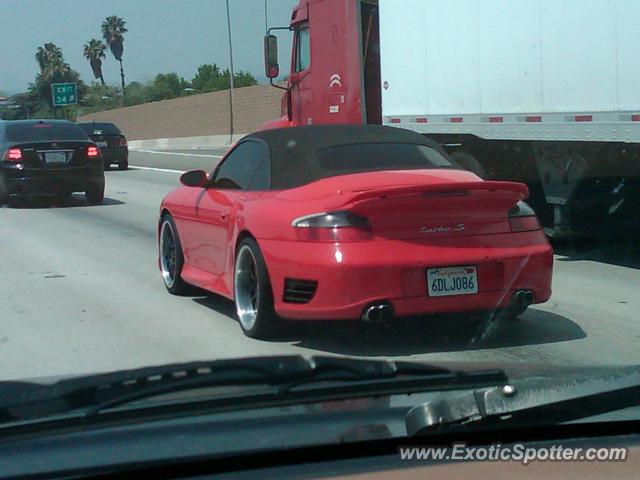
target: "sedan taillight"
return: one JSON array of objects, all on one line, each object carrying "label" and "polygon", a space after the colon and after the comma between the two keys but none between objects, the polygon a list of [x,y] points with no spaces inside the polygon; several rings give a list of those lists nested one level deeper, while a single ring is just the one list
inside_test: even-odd
[{"label": "sedan taillight", "polygon": [[21,161],[22,159],[22,152],[20,148],[11,148],[7,151],[6,158],[9,162],[14,162],[16,163]]},{"label": "sedan taillight", "polygon": [[97,147],[93,146],[89,146],[87,149],[87,157],[92,158],[98,157],[99,155],[99,151]]},{"label": "sedan taillight", "polygon": [[305,241],[323,241],[327,242],[346,241],[353,241],[366,240],[371,238],[371,225],[367,218],[349,211],[335,211],[308,215],[294,219],[291,225],[296,230],[296,234],[299,239]]},{"label": "sedan taillight", "polygon": [[526,203],[520,200],[509,212],[509,220],[512,232],[518,232],[535,231],[541,229],[540,225],[533,209]]}]

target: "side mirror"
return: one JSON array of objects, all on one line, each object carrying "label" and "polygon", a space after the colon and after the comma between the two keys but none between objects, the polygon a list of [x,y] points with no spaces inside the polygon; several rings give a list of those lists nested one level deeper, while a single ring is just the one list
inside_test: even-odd
[{"label": "side mirror", "polygon": [[267,78],[272,79],[278,77],[279,73],[278,56],[277,37],[274,35],[266,35],[264,38],[264,52],[265,70],[265,74]]},{"label": "side mirror", "polygon": [[202,187],[206,185],[208,181],[208,177],[206,172],[202,170],[193,170],[185,173],[180,176],[180,181],[182,185],[189,187]]}]

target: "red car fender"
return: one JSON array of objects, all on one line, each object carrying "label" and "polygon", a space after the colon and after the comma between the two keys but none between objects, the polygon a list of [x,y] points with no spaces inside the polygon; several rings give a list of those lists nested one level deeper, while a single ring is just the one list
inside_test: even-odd
[{"label": "red car fender", "polygon": [[284,202],[274,205],[274,193],[259,192],[255,194],[259,198],[249,198],[249,201],[243,200],[242,205],[238,210],[234,210],[233,227],[230,232],[227,245],[227,252],[225,264],[225,282],[229,289],[233,293],[236,248],[240,237],[247,235],[251,236],[259,245],[269,273],[269,266],[272,261],[261,246],[261,241],[274,239],[285,240],[295,240],[295,233],[292,227],[290,232],[282,231],[282,226],[289,224],[292,219],[301,214],[308,212],[309,206],[302,205],[291,202]]}]

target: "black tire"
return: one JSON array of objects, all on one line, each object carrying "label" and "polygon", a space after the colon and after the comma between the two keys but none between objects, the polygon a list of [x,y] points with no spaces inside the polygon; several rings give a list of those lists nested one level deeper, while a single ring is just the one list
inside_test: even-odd
[{"label": "black tire", "polygon": [[[181,276],[181,272],[184,264],[184,258],[177,229],[171,215],[167,214],[162,218],[159,231],[158,243],[161,275],[166,289],[173,295],[185,295],[191,290],[191,286],[184,281]],[[168,249],[164,250],[165,246]]]},{"label": "black tire", "polygon": [[121,170],[127,170],[129,165],[128,164],[128,160],[129,159],[121,161],[118,165],[118,169]]},{"label": "black tire", "polygon": [[[271,338],[281,331],[282,323],[275,312],[272,289],[265,261],[258,245],[254,239],[248,237],[242,240],[237,247],[234,272],[234,293],[237,317],[244,333],[249,337],[259,339]],[[252,277],[256,277],[255,294],[253,294]]]},{"label": "black tire", "polygon": [[111,164],[109,163],[105,163],[104,166],[104,171],[106,171],[110,170],[111,166]]},{"label": "black tire", "polygon": [[5,183],[4,177],[1,173],[0,176],[0,207],[9,203],[9,192],[7,187]]},{"label": "black tire", "polygon": [[103,203],[104,199],[104,190],[105,190],[104,186],[89,186],[85,192],[86,199],[91,205],[95,205]]}]

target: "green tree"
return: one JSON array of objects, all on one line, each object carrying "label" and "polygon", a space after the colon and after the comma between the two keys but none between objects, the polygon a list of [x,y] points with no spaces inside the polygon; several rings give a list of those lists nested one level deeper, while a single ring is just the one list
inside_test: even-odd
[{"label": "green tree", "polygon": [[121,18],[117,16],[109,16],[103,22],[101,27],[104,40],[109,47],[114,57],[120,64],[121,85],[123,96],[125,92],[125,77],[123,67],[122,57],[124,52],[124,34],[128,31],[125,27],[126,22]]},{"label": "green tree", "polygon": [[202,92],[208,92],[222,89],[223,80],[221,72],[219,68],[216,64],[203,64],[198,67],[197,72],[191,82],[193,88]]},{"label": "green tree", "polygon": [[[33,114],[34,117],[39,115],[41,117],[48,118],[56,115],[52,108],[51,83],[76,83],[78,97],[82,99],[86,92],[87,88],[80,78],[80,74],[70,68],[69,71],[62,73],[54,73],[53,75],[46,77],[39,73],[33,82],[29,84],[28,94],[29,96],[29,103],[32,112],[38,112]],[[72,106],[59,108],[64,118],[73,118],[75,107]]]},{"label": "green tree", "polygon": [[[219,67],[215,64],[204,64],[199,66],[196,74],[191,82],[193,87],[199,91],[206,92],[222,90],[230,88],[230,71],[227,69],[221,71]],[[257,84],[257,80],[251,73],[241,71],[234,74],[234,87],[243,87]]]},{"label": "green tree", "polygon": [[172,72],[167,74],[158,74],[149,87],[151,99],[155,101],[160,100],[164,100],[176,98],[184,95],[185,94],[184,90],[188,85],[184,78],[179,77],[176,73]]},{"label": "green tree", "polygon": [[86,92],[83,97],[81,102],[83,113],[89,113],[113,109],[120,107],[120,95],[119,90],[116,86],[104,85],[96,82],[87,88]]},{"label": "green tree", "polygon": [[127,94],[125,98],[125,105],[129,106],[141,104],[149,102],[152,100],[150,89],[148,85],[145,85],[139,82],[135,81],[127,84]]},{"label": "green tree", "polygon": [[234,74],[234,87],[243,87],[257,85],[257,79],[249,72],[240,71]]},{"label": "green tree", "polygon": [[102,69],[102,59],[106,59],[106,55],[105,53],[107,46],[100,39],[90,39],[83,47],[83,52],[84,56],[89,62],[95,78],[100,79],[102,85],[105,85]]},{"label": "green tree", "polygon": [[[4,108],[0,107],[2,111],[2,118],[7,120],[20,119],[27,119],[32,117],[32,110],[29,106],[28,94],[22,93],[11,96],[10,99],[11,108]],[[0,91],[0,96],[5,96],[3,92]]]}]

